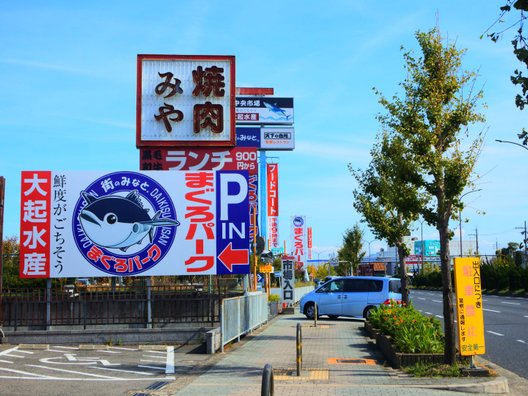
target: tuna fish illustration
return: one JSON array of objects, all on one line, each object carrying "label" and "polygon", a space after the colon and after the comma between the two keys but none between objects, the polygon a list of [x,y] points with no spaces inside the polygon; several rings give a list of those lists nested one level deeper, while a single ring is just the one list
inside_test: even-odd
[{"label": "tuna fish illustration", "polygon": [[79,220],[86,235],[95,245],[107,248],[118,249],[124,252],[133,245],[142,243],[143,239],[148,235],[151,243],[156,227],[162,226],[172,226],[176,227],[180,224],[177,220],[160,218],[161,211],[156,212],[152,219],[148,213],[148,209],[144,209],[138,190],[134,190],[125,197],[113,194],[98,198],[86,192],[81,193],[87,205],[80,212]]},{"label": "tuna fish illustration", "polygon": [[277,114],[280,114],[288,119],[290,115],[286,115],[285,111],[276,104],[277,103],[273,104],[263,101],[264,106],[270,111]]}]

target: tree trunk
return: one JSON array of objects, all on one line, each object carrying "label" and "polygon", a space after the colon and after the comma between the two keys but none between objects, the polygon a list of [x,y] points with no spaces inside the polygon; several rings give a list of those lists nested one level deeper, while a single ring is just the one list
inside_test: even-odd
[{"label": "tree trunk", "polygon": [[409,295],[408,282],[407,269],[405,261],[405,254],[403,246],[399,245],[397,247],[398,251],[399,263],[401,275],[402,302],[405,306],[409,305]]},{"label": "tree trunk", "polygon": [[443,306],[444,326],[445,340],[444,363],[451,365],[455,364],[456,360],[456,339],[454,323],[454,319],[453,290],[451,278],[451,270],[449,246],[449,238],[448,221],[441,221],[438,228],[440,240],[440,250],[441,268],[443,291]]}]

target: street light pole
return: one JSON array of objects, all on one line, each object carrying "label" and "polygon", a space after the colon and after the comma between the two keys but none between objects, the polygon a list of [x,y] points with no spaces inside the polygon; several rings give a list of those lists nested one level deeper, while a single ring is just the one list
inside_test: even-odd
[{"label": "street light pole", "polygon": [[369,253],[368,259],[368,263],[372,262],[371,261],[371,249],[370,247],[372,242],[376,241],[376,239],[366,242],[368,243],[368,255]]},{"label": "street light pole", "polygon": [[494,140],[500,143],[507,143],[519,146],[527,150],[528,150],[528,147],[525,146],[519,143],[514,142],[510,141],[500,140],[501,139],[496,139]]},{"label": "street light pole", "polygon": [[[460,209],[459,212],[459,239],[460,253],[460,257],[463,257],[462,244],[463,246],[462,239],[462,209]],[[462,199],[462,198],[471,193],[482,191],[482,189],[477,189],[464,193],[460,198],[459,200],[461,203]]]}]

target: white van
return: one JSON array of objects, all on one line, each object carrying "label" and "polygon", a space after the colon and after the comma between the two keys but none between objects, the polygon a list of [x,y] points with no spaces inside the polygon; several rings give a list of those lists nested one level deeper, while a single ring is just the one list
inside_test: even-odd
[{"label": "white van", "polygon": [[388,304],[393,300],[401,305],[401,283],[399,278],[388,278],[368,276],[354,276],[352,277],[337,277],[327,282],[315,290],[303,296],[300,301],[300,312],[306,315],[307,319],[313,319],[315,315],[315,308],[317,305],[317,312],[318,316],[325,315],[332,319],[336,318],[340,316],[369,318],[371,310],[383,304]]}]

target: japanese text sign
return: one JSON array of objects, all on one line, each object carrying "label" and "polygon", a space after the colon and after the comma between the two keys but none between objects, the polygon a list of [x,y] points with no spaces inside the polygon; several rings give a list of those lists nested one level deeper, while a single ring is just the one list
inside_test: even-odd
[{"label": "japanese text sign", "polygon": [[307,240],[306,220],[305,216],[292,216],[291,219],[291,237],[293,249],[293,255],[298,263],[298,267],[302,268],[306,262],[307,252]]},{"label": "japanese text sign", "polygon": [[477,257],[470,257],[466,258],[454,258],[455,281],[458,331],[459,341],[459,348],[462,356],[467,356],[486,353],[485,348],[483,311],[481,282],[480,271],[480,259]]},{"label": "japanese text sign", "polygon": [[22,176],[20,255],[20,276],[24,278],[45,278],[95,276],[130,276],[226,274],[249,274],[249,192],[247,172],[228,171],[134,172],[126,171],[110,173],[96,172],[75,172],[23,171]]},{"label": "japanese text sign", "polygon": [[136,147],[159,146],[235,146],[235,56],[194,56],[172,55],[138,55],[137,64],[137,112],[136,116],[137,130]]},{"label": "japanese text sign", "polygon": [[290,306],[295,303],[294,299],[295,283],[295,261],[294,257],[284,255],[281,260],[282,284],[282,301]]},{"label": "japanese text sign", "polygon": [[258,96],[254,97],[236,97],[236,124],[275,125],[292,125],[294,121],[294,111],[293,98],[265,97]]},{"label": "japanese text sign", "polygon": [[141,170],[238,170],[240,171],[245,170],[252,175],[258,173],[257,162],[257,152],[256,148],[217,148],[205,147],[187,148],[184,147],[180,148],[144,148],[140,149],[140,166]]},{"label": "japanese text sign", "polygon": [[261,128],[252,126],[254,127],[236,127],[236,147],[249,147],[260,148]]},{"label": "japanese text sign", "polygon": [[261,128],[260,148],[263,150],[292,150],[295,148],[294,131],[293,127],[265,127]]},{"label": "japanese text sign", "polygon": [[279,219],[278,221],[279,209],[278,184],[278,164],[267,164],[267,175],[266,179],[267,183],[267,211],[268,233],[269,250],[280,248],[279,233]]}]

